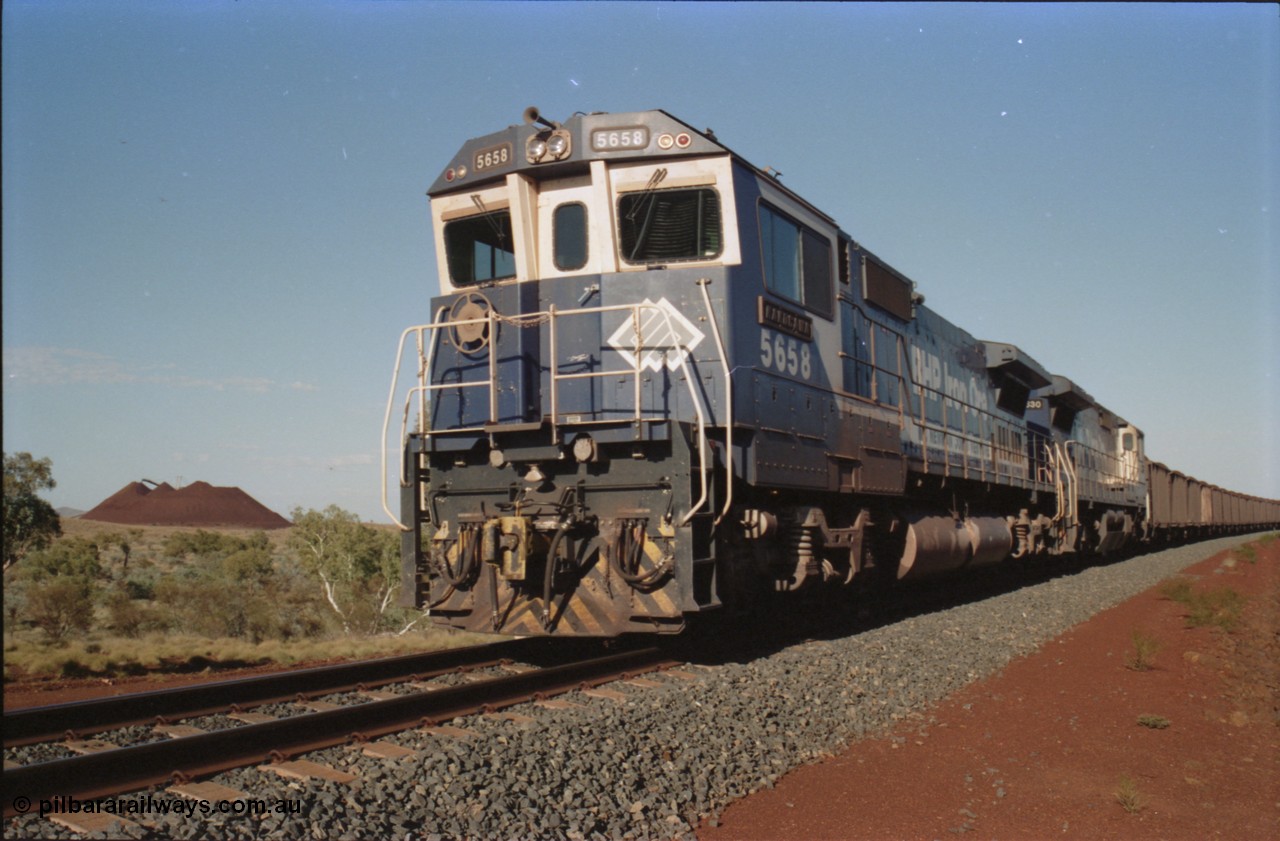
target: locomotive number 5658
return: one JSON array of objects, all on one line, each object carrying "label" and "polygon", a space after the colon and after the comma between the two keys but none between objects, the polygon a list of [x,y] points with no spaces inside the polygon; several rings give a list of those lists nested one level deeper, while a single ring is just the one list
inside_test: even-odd
[{"label": "locomotive number 5658", "polygon": [[794,376],[798,373],[803,379],[809,379],[811,375],[811,350],[809,342],[801,343],[797,339],[766,328],[762,328],[760,344],[762,366],[766,368],[774,368],[779,372]]}]

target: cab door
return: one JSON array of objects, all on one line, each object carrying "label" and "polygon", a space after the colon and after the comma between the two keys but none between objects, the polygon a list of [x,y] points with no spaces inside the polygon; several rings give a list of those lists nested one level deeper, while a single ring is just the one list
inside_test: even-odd
[{"label": "cab door", "polygon": [[594,193],[589,175],[543,182],[539,185],[537,201],[537,259],[538,277],[545,278],[601,273],[601,256],[608,242],[608,232],[601,230],[596,220],[599,209],[593,207]]}]

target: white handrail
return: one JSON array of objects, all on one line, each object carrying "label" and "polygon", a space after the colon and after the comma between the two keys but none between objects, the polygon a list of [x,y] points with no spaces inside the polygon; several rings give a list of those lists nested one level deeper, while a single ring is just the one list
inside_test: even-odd
[{"label": "white handrail", "polygon": [[719,354],[724,375],[724,413],[726,473],[726,487],[725,502],[721,512],[714,521],[713,528],[717,526],[730,510],[733,498],[734,471],[733,462],[733,447],[732,384],[726,349],[718,326],[718,322],[711,304],[707,287],[712,281],[708,278],[701,278],[698,282]]},{"label": "white handrail", "polygon": [[[394,404],[400,370],[403,358],[405,341],[412,332],[418,335],[419,362],[422,362],[422,331],[438,324],[446,308],[442,306],[437,312],[432,325],[421,325],[407,328],[403,331],[398,344],[397,354],[382,428],[381,451],[381,502],[384,511],[395,525],[402,531],[411,531],[410,527],[400,522],[399,517],[390,510],[387,494],[387,482],[388,478],[387,461],[388,456],[386,443],[392,409]],[[405,481],[403,458],[399,472],[401,486]],[[403,446],[403,426],[407,424],[408,406],[406,401],[405,417],[402,427],[401,445]],[[429,368],[419,368],[419,376],[423,377]],[[431,353],[427,355],[428,366]],[[434,343],[429,351],[434,352]]]},{"label": "white handrail", "polygon": [[402,531],[410,531],[409,527],[400,522],[399,518],[390,510],[387,491],[388,473],[387,433],[389,428],[392,409],[394,403],[404,348],[404,344],[410,333],[416,331],[417,327],[410,327],[403,331],[398,345],[398,349],[382,429],[381,452],[381,503],[384,511],[394,524]]},{"label": "white handrail", "polygon": [[[387,494],[387,438],[406,341],[411,333],[418,336],[419,384],[408,391],[402,413],[401,442],[407,441],[409,413],[415,394],[422,404],[419,432],[427,435],[425,416],[428,396],[434,391],[457,388],[489,387],[489,422],[496,422],[496,351],[491,343],[488,366],[489,380],[434,384],[429,382],[439,329],[472,324],[487,324],[491,338],[496,336],[494,321],[535,322],[544,318],[550,322],[551,422],[554,430],[560,423],[558,397],[558,380],[629,374],[635,379],[635,414],[637,422],[642,418],[640,376],[642,370],[641,353],[644,347],[643,330],[640,314],[642,310],[659,313],[668,336],[673,337],[678,370],[684,377],[696,419],[700,470],[700,497],[681,518],[678,525],[683,525],[706,504],[709,493],[707,475],[707,417],[697,393],[686,357],[693,352],[682,342],[667,310],[655,304],[633,303],[560,310],[552,306],[547,310],[504,319],[491,310],[482,318],[442,320],[447,308],[440,306],[432,323],[408,328],[401,335],[382,431],[382,503],[384,512],[403,531],[411,530],[391,510]],[[633,366],[630,371],[616,370],[560,374],[558,370],[556,324],[558,317],[629,310],[636,327],[636,341]],[[717,323],[704,284],[703,294],[726,376],[726,401],[731,396],[727,359]],[[729,500],[716,523],[727,513],[732,491],[732,456],[730,452]],[[402,486],[408,481],[403,458],[399,477]],[[430,342],[424,342],[426,332],[433,334]]]},{"label": "white handrail", "polygon": [[[544,313],[536,313],[525,317],[547,316],[551,322],[551,334],[554,338],[556,318],[567,316],[620,311],[630,311],[637,331],[637,339],[632,370],[627,372],[635,377],[635,415],[640,416],[640,401],[639,374],[642,368],[640,351],[644,348],[640,310],[651,310],[661,315],[668,334],[676,339],[673,349],[677,351],[677,364],[685,380],[697,421],[700,465],[700,495],[698,500],[680,520],[678,525],[684,526],[693,515],[705,505],[708,495],[708,487],[706,475],[707,453],[706,419],[701,402],[698,398],[686,360],[686,351],[690,356],[692,351],[680,343],[669,312],[656,304],[639,302],[562,310],[550,309]],[[552,399],[551,416],[553,427],[560,425],[557,380],[623,374],[621,370],[590,372],[584,374],[558,374],[558,361],[553,353],[551,364]]]}]

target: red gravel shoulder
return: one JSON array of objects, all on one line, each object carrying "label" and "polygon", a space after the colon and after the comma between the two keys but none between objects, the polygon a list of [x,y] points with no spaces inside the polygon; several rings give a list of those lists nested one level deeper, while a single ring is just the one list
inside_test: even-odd
[{"label": "red gravel shoulder", "polygon": [[[1187,570],[1197,589],[1228,587],[1248,597],[1244,619],[1230,635],[1214,628],[1187,628],[1184,607],[1152,590],[1104,612],[985,681],[972,685],[887,737],[860,741],[827,762],[798,768],[775,786],[729,806],[717,823],[700,828],[699,841],[738,839],[936,839],[969,836],[986,839],[1280,839],[1280,541],[1271,541],[1251,564],[1222,553]],[[1136,631],[1155,639],[1160,646],[1148,671],[1130,669]],[[1163,730],[1140,725],[1143,716],[1157,716],[1170,722]],[[1134,797],[1126,810],[1119,800],[1126,792]]]}]

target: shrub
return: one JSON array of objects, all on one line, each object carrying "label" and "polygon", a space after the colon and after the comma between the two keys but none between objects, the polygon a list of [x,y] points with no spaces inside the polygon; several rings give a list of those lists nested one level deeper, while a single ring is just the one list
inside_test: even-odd
[{"label": "shrub", "polygon": [[156,584],[154,580],[149,578],[131,578],[125,580],[122,585],[123,589],[128,595],[130,599],[139,600],[145,600],[149,601],[155,599],[155,590]]},{"label": "shrub", "polygon": [[1161,586],[1160,591],[1162,596],[1167,599],[1179,603],[1188,604],[1193,594],[1192,582],[1186,578],[1176,578],[1167,582]]},{"label": "shrub", "polygon": [[1214,626],[1228,632],[1234,629],[1240,620],[1244,605],[1245,599],[1240,593],[1229,588],[1221,588],[1198,594],[1188,606],[1187,624],[1192,627]]},{"label": "shrub", "polygon": [[161,552],[167,556],[177,558],[191,556],[206,558],[224,557],[243,550],[259,550],[265,553],[269,547],[269,539],[264,531],[256,531],[245,537],[197,529],[195,532],[178,532],[171,535],[165,540]]},{"label": "shrub", "polygon": [[88,630],[93,620],[93,584],[88,578],[75,576],[57,576],[34,584],[26,591],[26,611],[28,620],[44,631],[50,641],[60,642],[72,631],[84,632]]},{"label": "shrub", "polygon": [[1171,722],[1166,718],[1156,715],[1145,714],[1138,717],[1138,723],[1143,726],[1152,729],[1165,729],[1169,727]]},{"label": "shrub", "polygon": [[1135,782],[1128,775],[1123,775],[1120,779],[1115,795],[1117,801],[1128,814],[1137,814],[1143,807],[1142,799]]},{"label": "shrub", "polygon": [[126,588],[119,588],[112,591],[107,600],[107,606],[109,626],[115,631],[126,637],[137,638],[149,620],[149,611],[133,599]]},{"label": "shrub", "polygon": [[94,542],[80,537],[65,537],[55,542],[46,549],[31,553],[22,568],[23,574],[37,580],[58,576],[92,579],[102,576],[103,570],[100,561],[100,553],[98,545]]},{"label": "shrub", "polygon": [[190,555],[201,556],[214,555],[222,549],[222,536],[199,528],[196,532],[177,532],[168,536],[164,542],[161,550],[163,554],[170,557],[179,558]]},{"label": "shrub", "polygon": [[1127,667],[1135,671],[1146,671],[1153,668],[1155,655],[1161,649],[1161,643],[1154,637],[1141,630],[1134,630],[1132,634],[1133,649],[1126,663]]},{"label": "shrub", "polygon": [[1254,544],[1247,544],[1234,550],[1233,554],[1239,559],[1252,565],[1256,564],[1257,560],[1257,553]]},{"label": "shrub", "polygon": [[1186,624],[1190,627],[1216,626],[1228,632],[1234,629],[1241,617],[1246,599],[1239,593],[1226,587],[1198,592],[1194,590],[1189,579],[1177,579],[1166,584],[1160,589],[1164,596],[1187,607]]},{"label": "shrub", "polygon": [[246,548],[235,552],[225,558],[221,565],[224,577],[239,584],[260,583],[269,578],[272,572],[272,561],[268,552],[262,548]]}]

